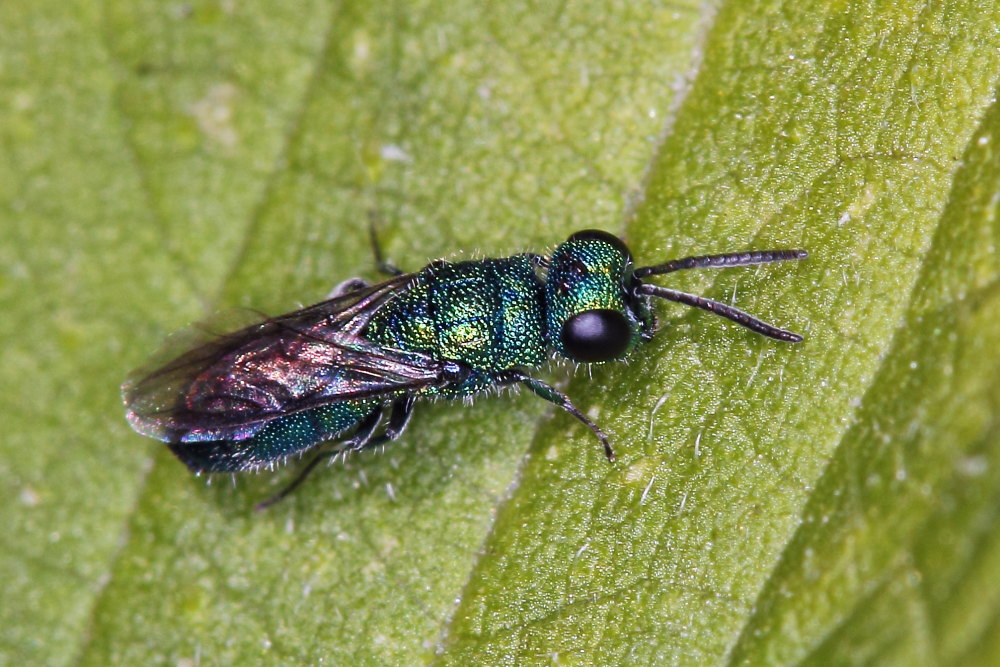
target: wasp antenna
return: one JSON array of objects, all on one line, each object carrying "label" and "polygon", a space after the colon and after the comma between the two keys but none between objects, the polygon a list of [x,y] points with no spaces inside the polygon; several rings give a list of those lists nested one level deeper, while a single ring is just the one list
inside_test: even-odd
[{"label": "wasp antenna", "polygon": [[637,287],[637,293],[645,295],[657,297],[695,307],[711,312],[756,332],[774,339],[787,342],[798,343],[804,339],[801,335],[775,327],[737,308],[704,297],[657,286],[644,284]]},{"label": "wasp antenna", "polygon": [[801,249],[792,249],[788,250],[774,250],[730,253],[710,255],[695,256],[669,261],[659,265],[638,268],[633,272],[636,278],[641,278],[652,275],[660,275],[682,270],[698,268],[716,268],[755,265],[783,261],[799,260],[808,257],[808,251]]}]

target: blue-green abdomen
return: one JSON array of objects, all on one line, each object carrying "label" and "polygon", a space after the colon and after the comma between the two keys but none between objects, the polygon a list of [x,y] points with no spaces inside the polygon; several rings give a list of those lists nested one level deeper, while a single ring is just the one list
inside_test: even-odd
[{"label": "blue-green abdomen", "polygon": [[338,402],[288,415],[269,422],[252,435],[244,439],[227,439],[204,442],[183,442],[170,445],[175,454],[190,467],[204,471],[219,472],[243,470],[276,461],[305,450],[350,428],[370,414],[383,401],[370,399],[358,399]]}]

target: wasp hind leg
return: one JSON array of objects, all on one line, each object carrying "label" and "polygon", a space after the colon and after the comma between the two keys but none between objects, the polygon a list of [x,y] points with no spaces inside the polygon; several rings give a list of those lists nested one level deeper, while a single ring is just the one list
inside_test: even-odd
[{"label": "wasp hind leg", "polygon": [[391,277],[395,277],[403,274],[404,272],[390,261],[385,259],[377,233],[375,214],[369,215],[369,238],[375,264],[378,271]]},{"label": "wasp hind leg", "polygon": [[412,395],[405,395],[395,400],[392,404],[388,423],[382,434],[376,436],[353,448],[353,451],[361,451],[397,439],[406,428],[411,418],[415,399]]},{"label": "wasp hind leg", "polygon": [[345,440],[335,443],[333,447],[324,450],[317,453],[292,481],[276,494],[256,504],[254,510],[260,511],[268,508],[284,499],[298,488],[316,468],[323,461],[344,451],[363,449],[372,438],[382,416],[383,408],[380,406],[375,409],[360,422],[352,436]]},{"label": "wasp hind leg", "polygon": [[411,417],[415,398],[410,395],[405,395],[392,402],[388,422],[383,432],[375,436],[375,432],[381,420],[383,411],[381,406],[372,411],[358,426],[353,436],[345,440],[334,443],[333,447],[317,453],[292,481],[277,494],[255,505],[255,511],[263,510],[279,502],[296,490],[317,467],[321,462],[340,453],[361,451],[397,439],[405,429]]},{"label": "wasp hind leg", "polygon": [[346,280],[336,285],[326,297],[327,300],[338,298],[370,286],[370,283],[362,278],[354,277]]},{"label": "wasp hind leg", "polygon": [[[377,231],[373,220],[369,226],[370,243],[374,261],[377,271],[391,277],[403,275],[403,271],[390,261],[386,260],[377,236]],[[354,277],[346,280],[336,285],[327,296],[327,300],[340,297],[368,287],[372,284],[361,277]]]}]

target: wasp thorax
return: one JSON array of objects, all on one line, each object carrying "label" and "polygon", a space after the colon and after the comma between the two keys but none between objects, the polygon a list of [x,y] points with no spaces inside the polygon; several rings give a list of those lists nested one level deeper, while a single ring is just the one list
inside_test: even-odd
[{"label": "wasp thorax", "polygon": [[550,344],[560,354],[579,362],[603,362],[621,358],[637,340],[640,325],[630,306],[627,284],[632,272],[632,259],[627,247],[620,239],[603,231],[587,230],[574,234],[551,254],[546,285],[546,313]]}]

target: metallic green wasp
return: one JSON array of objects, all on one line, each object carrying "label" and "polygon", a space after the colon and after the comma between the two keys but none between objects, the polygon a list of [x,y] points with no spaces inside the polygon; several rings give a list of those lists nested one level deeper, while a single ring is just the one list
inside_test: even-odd
[{"label": "metallic green wasp", "polygon": [[582,364],[616,361],[653,336],[656,324],[651,307],[652,296],[707,310],[778,341],[799,342],[802,338],[723,303],[643,282],[648,277],[694,268],[743,266],[806,258],[804,250],[774,250],[690,257],[641,268],[634,267],[631,252],[619,238],[600,230],[577,231],[548,256],[530,253],[464,262],[437,261],[409,275],[382,264],[393,276],[374,286],[360,279],[346,280],[326,301],[222,335],[212,336],[153,371],[139,371],[122,386],[128,420],[137,432],[165,441],[193,472],[243,471],[272,465],[331,439],[341,439],[310,462],[287,489],[264,505],[287,495],[326,455],[368,448],[397,438],[406,427],[418,397],[465,398],[491,388],[518,385],[565,410],[588,427],[601,443],[609,461],[615,458],[608,436],[561,392],[528,373],[557,355]]}]

